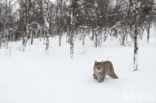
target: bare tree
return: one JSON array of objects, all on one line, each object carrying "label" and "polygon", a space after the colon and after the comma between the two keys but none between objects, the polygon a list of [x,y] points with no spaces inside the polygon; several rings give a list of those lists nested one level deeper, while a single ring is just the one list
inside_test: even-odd
[{"label": "bare tree", "polygon": [[133,61],[134,71],[138,70],[138,32],[139,34],[138,28],[139,22],[138,24],[139,20],[139,16],[140,18],[139,13],[139,8],[141,4],[141,1],[139,0],[137,0],[136,5],[136,17],[135,28],[134,41],[134,54]]},{"label": "bare tree", "polygon": [[69,57],[73,58],[74,48],[74,32],[75,22],[75,18],[77,10],[77,0],[72,0],[70,1],[71,5],[71,16],[70,21],[71,19],[70,24],[70,54],[71,56]]}]

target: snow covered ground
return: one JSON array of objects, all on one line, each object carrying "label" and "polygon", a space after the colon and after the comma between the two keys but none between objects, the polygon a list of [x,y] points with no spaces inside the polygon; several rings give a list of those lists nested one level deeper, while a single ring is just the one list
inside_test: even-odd
[{"label": "snow covered ground", "polygon": [[[9,44],[9,49],[0,49],[0,103],[156,103],[156,38],[152,37],[149,44],[146,44],[145,40],[140,41],[139,48],[139,71],[133,72],[132,64],[133,58],[133,46],[121,47],[117,41],[107,41],[103,44],[101,48],[94,48],[92,43],[88,41],[85,46],[81,46],[82,42],[77,40],[75,44],[74,57],[73,59],[70,59],[69,50],[69,44],[66,44],[65,38],[62,41],[62,46],[58,48],[58,38],[50,39],[50,49],[45,52],[45,45],[43,45],[43,40],[35,40],[33,45],[28,44],[24,52],[20,42]],[[100,83],[94,80],[92,76],[93,70],[93,65],[95,60],[101,61],[102,60],[110,60],[114,65],[115,71],[119,78],[118,80],[107,78],[104,82]]]}]

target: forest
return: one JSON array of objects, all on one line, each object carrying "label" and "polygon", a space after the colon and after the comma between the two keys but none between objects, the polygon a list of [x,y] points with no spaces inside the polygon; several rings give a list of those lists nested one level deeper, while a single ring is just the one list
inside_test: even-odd
[{"label": "forest", "polygon": [[[48,50],[50,44],[49,41],[49,37],[53,37],[58,36],[59,38],[58,42],[58,46],[61,46],[62,36],[66,35],[67,41],[70,45],[70,53],[72,59],[74,52],[74,41],[77,36],[79,36],[81,41],[82,41],[82,45],[85,45],[85,38],[89,37],[92,42],[93,42],[95,47],[100,47],[106,40],[108,36],[116,37],[116,39],[119,39],[121,46],[126,46],[126,42],[130,37],[134,42],[134,62],[135,60],[135,54],[137,54],[138,45],[137,40],[138,38],[142,39],[143,36],[146,36],[148,43],[150,38],[150,31],[151,25],[156,25],[156,9],[155,0],[56,0],[55,2],[48,0],[1,0],[0,3],[0,47],[7,47],[8,43],[16,41],[22,41],[22,44],[25,48],[29,39],[32,46],[34,38],[44,38],[46,43],[45,50]],[[143,35],[143,31],[147,31],[147,35]]]},{"label": "forest", "polygon": [[0,103],[156,103],[156,32],[156,0],[0,0]]}]

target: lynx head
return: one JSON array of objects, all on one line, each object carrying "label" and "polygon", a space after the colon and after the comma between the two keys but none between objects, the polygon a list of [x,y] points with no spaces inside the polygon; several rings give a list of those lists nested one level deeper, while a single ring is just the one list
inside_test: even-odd
[{"label": "lynx head", "polygon": [[97,72],[102,72],[102,68],[103,62],[99,62],[95,61],[94,67]]}]

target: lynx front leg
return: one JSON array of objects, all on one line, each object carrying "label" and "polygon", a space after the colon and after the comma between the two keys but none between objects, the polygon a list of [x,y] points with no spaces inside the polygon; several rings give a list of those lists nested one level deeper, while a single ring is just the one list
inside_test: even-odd
[{"label": "lynx front leg", "polygon": [[104,80],[104,78],[98,78],[98,80],[97,78],[98,82],[103,82]]},{"label": "lynx front leg", "polygon": [[97,81],[97,77],[94,73],[93,75],[94,79],[96,79]]},{"label": "lynx front leg", "polygon": [[99,81],[97,82],[103,82],[105,78],[105,73],[104,75],[100,76],[102,75],[99,76],[97,80]]}]

